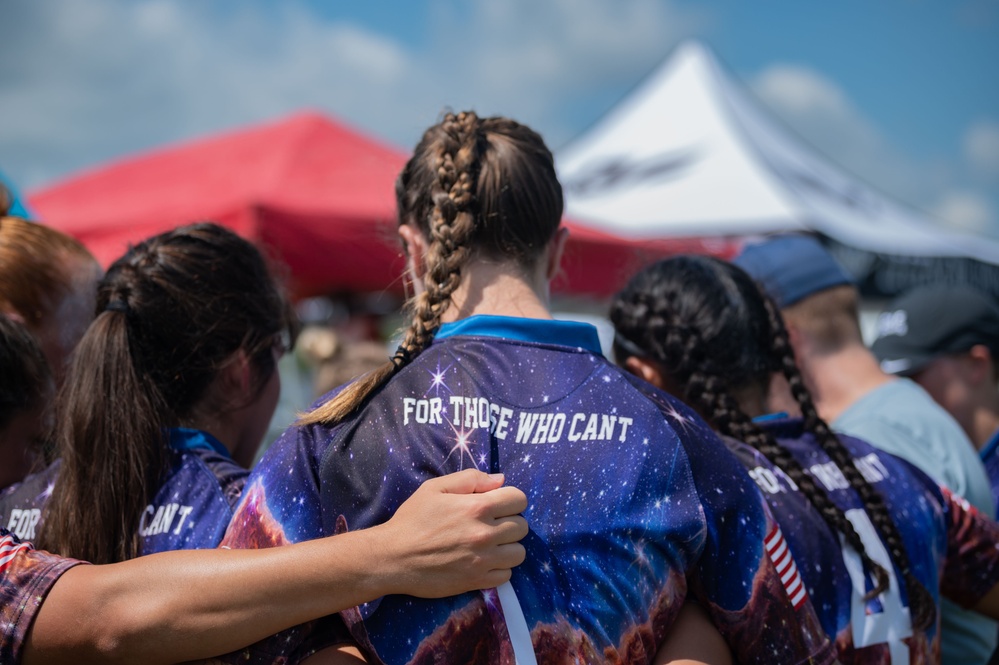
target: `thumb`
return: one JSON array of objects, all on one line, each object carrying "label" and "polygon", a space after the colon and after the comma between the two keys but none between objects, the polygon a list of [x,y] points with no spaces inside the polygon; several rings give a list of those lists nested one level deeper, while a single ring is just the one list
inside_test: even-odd
[{"label": "thumb", "polygon": [[442,493],[461,494],[482,493],[496,489],[503,485],[504,479],[503,474],[488,474],[475,469],[467,469],[462,471],[443,476],[434,480],[435,488]]}]

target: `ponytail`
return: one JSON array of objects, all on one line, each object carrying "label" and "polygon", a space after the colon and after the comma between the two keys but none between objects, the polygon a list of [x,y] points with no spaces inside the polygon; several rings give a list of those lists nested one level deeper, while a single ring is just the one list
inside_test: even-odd
[{"label": "ponytail", "polygon": [[[138,528],[143,510],[152,499],[170,465],[164,431],[165,404],[156,387],[134,367],[125,312],[106,311],[99,315],[77,348],[69,372],[58,398],[56,440],[61,460],[59,477],[47,506],[36,544],[43,549],[100,564],[122,561],[139,556],[141,541]],[[79,501],[86,496],[85,510]]]},{"label": "ponytail", "polygon": [[63,462],[39,532],[38,544],[52,552],[101,564],[127,560],[140,554],[143,539],[139,531],[142,514],[167,477],[172,461],[167,429],[234,407],[227,392],[214,390],[215,379],[237,352],[246,353],[261,389],[275,368],[273,349],[278,340],[294,331],[287,304],[257,249],[231,231],[214,224],[195,224],[155,236],[132,248],[109,268],[97,291],[97,317],[79,343],[57,401],[56,447]]}]

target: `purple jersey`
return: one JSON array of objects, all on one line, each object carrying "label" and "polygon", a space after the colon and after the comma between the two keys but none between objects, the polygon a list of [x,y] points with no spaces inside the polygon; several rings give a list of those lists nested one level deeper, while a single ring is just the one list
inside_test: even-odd
[{"label": "purple jersey", "polygon": [[[141,516],[138,530],[143,537],[141,554],[184,549],[214,548],[219,544],[241,493],[248,472],[234,463],[225,447],[208,433],[192,429],[176,428],[170,430],[172,465],[169,475]],[[0,524],[22,539],[33,540],[44,513],[44,507],[57,481],[59,461],[46,469],[5,490],[0,496]]]},{"label": "purple jersey", "polygon": [[32,549],[30,544],[22,543],[5,529],[0,528],[0,663],[20,663],[24,643],[29,629],[42,603],[52,586],[65,571],[81,562],[70,559],[60,558]]},{"label": "purple jersey", "polygon": [[[725,439],[766,495],[798,563],[811,599],[827,633],[835,639],[842,663],[919,663],[940,661],[939,622],[924,631],[913,631],[909,615],[908,600],[899,569],[892,564],[886,549],[863,508],[861,499],[810,433],[805,432],[801,419],[764,419],[757,422],[772,433],[840,507],[854,525],[872,559],[884,565],[891,574],[891,589],[865,604],[861,596],[874,586],[853,548],[844,547],[792,481],[755,449],[741,442]],[[939,608],[940,593],[968,608],[999,582],[999,554],[994,545],[999,539],[999,527],[961,499],[950,494],[909,463],[855,438],[839,435],[859,471],[884,498],[906,546],[913,572],[932,594]]]},{"label": "purple jersey", "polygon": [[997,511],[996,514],[999,518],[999,431],[997,431],[985,446],[980,450],[980,456],[987,473],[992,491],[993,501]]},{"label": "purple jersey", "polygon": [[[426,479],[470,467],[499,472],[529,496],[527,561],[514,570],[511,586],[434,601],[391,595],[342,614],[343,621],[374,663],[512,662],[528,652],[540,662],[649,662],[688,593],[688,582],[742,662],[828,662],[834,655],[787,557],[774,556],[766,547],[780,537],[763,498],[737,461],[698,417],[674,399],[621,372],[600,356],[596,332],[590,325],[477,315],[442,327],[432,345],[391,379],[362,409],[336,427],[312,426],[289,429],[256,467],[224,543],[234,547],[258,547],[299,541],[383,523]],[[278,661],[289,642],[287,636],[238,655],[259,662]],[[775,567],[791,573],[783,582]]]}]

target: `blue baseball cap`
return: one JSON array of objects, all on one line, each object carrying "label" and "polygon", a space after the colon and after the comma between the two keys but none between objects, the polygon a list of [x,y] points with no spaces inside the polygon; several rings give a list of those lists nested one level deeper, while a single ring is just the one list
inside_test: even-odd
[{"label": "blue baseball cap", "polygon": [[840,285],[854,285],[854,281],[817,240],[810,236],[793,234],[774,237],[758,244],[747,246],[733,262],[760,283],[781,309],[788,307],[817,292]]}]

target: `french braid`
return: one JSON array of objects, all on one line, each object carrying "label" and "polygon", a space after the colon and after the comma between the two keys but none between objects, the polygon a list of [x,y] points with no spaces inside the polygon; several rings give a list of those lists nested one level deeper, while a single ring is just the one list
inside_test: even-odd
[{"label": "french braid", "polygon": [[[301,425],[319,423],[334,424],[352,413],[379,387],[426,348],[432,341],[441,323],[441,317],[450,304],[452,295],[461,283],[461,271],[470,253],[469,241],[475,225],[475,196],[480,146],[479,119],[472,111],[456,114],[448,113],[439,126],[438,139],[433,146],[431,167],[435,178],[430,184],[429,245],[426,254],[425,290],[408,303],[411,322],[395,355],[386,363],[353,382],[330,401],[305,415],[297,422]],[[415,156],[407,165],[400,177],[399,190],[406,190],[417,166]],[[400,209],[400,217],[414,212]],[[405,197],[400,196],[400,208]]]},{"label": "french braid", "polygon": [[865,598],[869,599],[888,589],[888,572],[870,558],[859,535],[844,513],[786,449],[767,431],[757,426],[740,408],[719,368],[703,352],[705,347],[696,328],[678,325],[673,334],[667,336],[658,358],[667,359],[672,378],[683,386],[683,399],[701,413],[716,431],[744,442],[760,452],[790,478],[818,512],[831,529],[842,534],[844,538],[859,554],[863,563],[875,578],[876,586]]},{"label": "french braid", "polygon": [[934,602],[928,591],[912,571],[908,555],[900,533],[892,518],[881,494],[867,482],[855,465],[851,454],[819,415],[811,395],[805,386],[791,347],[786,329],[775,304],[764,294],[764,300],[773,340],[772,353],[781,362],[781,370],[788,382],[793,396],[803,415],[805,429],[812,433],[824,451],[837,466],[863,502],[865,511],[887,547],[891,557],[901,572],[907,589],[913,625],[918,628],[924,628],[932,624],[935,618]]}]

